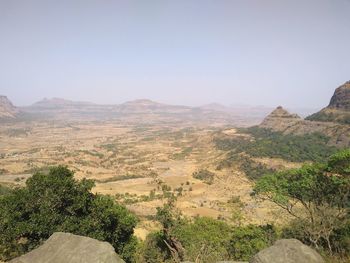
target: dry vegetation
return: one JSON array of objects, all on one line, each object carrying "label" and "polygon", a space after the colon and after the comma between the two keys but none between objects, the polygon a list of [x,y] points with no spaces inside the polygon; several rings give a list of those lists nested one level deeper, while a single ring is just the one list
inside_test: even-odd
[{"label": "dry vegetation", "polygon": [[[93,191],[113,196],[142,218],[136,233],[143,239],[149,231],[158,226],[153,220],[157,207],[161,206],[169,195],[177,196],[177,207],[187,216],[207,216],[238,224],[280,222],[286,217],[281,216],[281,211],[269,203],[259,203],[251,197],[252,183],[238,167],[233,167],[217,170],[218,163],[225,158],[225,153],[216,148],[213,141],[213,136],[221,132],[217,128],[200,126],[183,127],[161,124],[139,125],[117,122],[104,122],[32,122],[7,124],[0,127],[0,182],[6,184],[23,184],[31,174],[50,165],[63,164],[74,170],[76,178],[88,178],[96,180],[96,185]],[[204,169],[215,174],[214,180],[209,184],[193,177],[194,173]],[[223,130],[224,136],[248,136],[244,134],[239,134],[233,129]],[[283,161],[277,160],[271,164],[290,165]],[[256,160],[269,163],[266,159]]]}]

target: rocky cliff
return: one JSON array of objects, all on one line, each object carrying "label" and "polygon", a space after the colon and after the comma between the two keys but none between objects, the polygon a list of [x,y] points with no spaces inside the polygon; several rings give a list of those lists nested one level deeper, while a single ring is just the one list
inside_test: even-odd
[{"label": "rocky cliff", "polygon": [[0,95],[0,118],[15,118],[19,112],[19,111],[6,96],[4,96]]},{"label": "rocky cliff", "polygon": [[350,81],[347,81],[346,83],[336,89],[334,94],[332,97],[329,105],[328,108],[340,109],[350,111]]},{"label": "rocky cliff", "polygon": [[280,106],[268,115],[258,127],[269,129],[287,134],[300,135],[314,133],[322,133],[330,138],[329,144],[339,147],[350,147],[350,80],[343,85],[337,88],[334,93],[328,106],[320,111],[308,117],[304,120],[295,114],[291,114]]},{"label": "rocky cliff", "polygon": [[350,124],[350,80],[344,84],[336,89],[332,97],[328,106],[324,108],[320,111],[306,118],[308,120],[314,121],[331,122],[337,122],[339,123]]}]

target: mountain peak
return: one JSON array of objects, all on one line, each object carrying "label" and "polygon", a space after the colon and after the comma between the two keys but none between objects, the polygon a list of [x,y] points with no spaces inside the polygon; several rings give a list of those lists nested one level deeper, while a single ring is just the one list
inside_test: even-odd
[{"label": "mountain peak", "polygon": [[15,118],[19,111],[6,96],[2,95],[0,95],[0,118]]},{"label": "mountain peak", "polygon": [[308,120],[315,121],[336,122],[346,124],[350,124],[350,81],[348,81],[336,89],[332,97],[328,106],[322,109],[322,110],[311,115],[306,118]]},{"label": "mountain peak", "polygon": [[345,110],[349,110],[350,112],[350,81],[348,81],[342,85],[335,90],[334,94],[331,99],[330,104],[329,102],[328,108]]},{"label": "mountain peak", "polygon": [[297,114],[292,114],[290,113],[281,106],[279,106],[269,114],[263,121],[259,126],[263,128],[271,129],[276,130],[284,130],[290,125],[293,123],[296,123],[302,120]]},{"label": "mountain peak", "polygon": [[278,106],[277,108],[270,113],[267,117],[268,118],[285,118],[300,119],[300,117],[296,114],[292,114],[290,113],[285,109],[281,106]]}]

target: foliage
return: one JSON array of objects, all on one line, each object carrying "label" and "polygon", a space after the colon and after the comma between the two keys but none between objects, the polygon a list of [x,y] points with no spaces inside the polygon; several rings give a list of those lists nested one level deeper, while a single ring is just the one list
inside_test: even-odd
[{"label": "foliage", "polygon": [[196,172],[194,172],[192,176],[197,179],[201,180],[208,184],[212,184],[214,180],[215,174],[207,170],[203,169]]},{"label": "foliage", "polygon": [[10,193],[11,191],[12,190],[8,187],[0,184],[0,196],[2,196]]},{"label": "foliage", "polygon": [[337,122],[345,124],[350,124],[350,114],[345,112],[341,113],[325,112],[321,111],[316,113],[315,113],[307,117],[306,120],[314,121],[331,122]]},{"label": "foliage", "polygon": [[[271,225],[263,226],[243,226],[233,227],[225,222],[210,218],[204,217],[197,217],[193,219],[189,219],[182,216],[180,212],[175,209],[174,200],[171,200],[162,207],[157,209],[157,220],[162,224],[162,231],[149,234],[140,251],[137,262],[145,262],[149,263],[158,262],[176,262],[180,261],[207,262],[216,262],[222,260],[246,260],[252,257],[258,251],[272,244],[277,236],[275,229]],[[238,197],[232,197],[232,203],[241,203]]]},{"label": "foliage", "polygon": [[286,135],[279,132],[274,132],[270,130],[257,127],[246,128],[239,131],[253,136],[254,140],[239,137],[235,138],[216,138],[215,141],[217,148],[222,150],[231,151],[234,153],[240,153],[244,152],[254,157],[266,157],[281,158],[286,160],[295,162],[312,161],[323,161],[336,151],[335,147],[327,145],[329,138],[321,134],[317,133],[302,135],[292,135],[290,134]]},{"label": "foliage", "polygon": [[326,164],[320,164],[304,165],[302,168],[279,172],[267,175],[259,179],[254,189],[254,193],[261,198],[269,200],[283,208],[296,218],[297,227],[294,227],[297,233],[310,243],[316,247],[323,247],[331,253],[334,251],[335,247],[333,238],[340,229],[344,228],[349,219],[350,205],[350,149],[339,152],[332,156]]},{"label": "foliage", "polygon": [[233,229],[229,243],[229,253],[231,258],[235,260],[239,260],[248,261],[250,258],[261,250],[267,247],[272,245],[277,238],[277,234],[275,229],[272,225],[260,226],[249,225],[244,227],[237,227]]},{"label": "foliage", "polygon": [[131,261],[136,241],[133,236],[133,229],[136,224],[136,219],[126,208],[116,204],[108,197],[92,194],[90,191],[93,186],[93,181],[84,179],[80,181],[76,181],[73,176],[73,172],[65,167],[60,166],[51,168],[48,174],[37,173],[27,180],[25,188],[14,190],[9,194],[0,199],[0,258],[6,260],[24,253],[38,246],[54,232],[67,232],[87,236],[101,240],[110,242],[121,256],[127,261]]},{"label": "foliage", "polygon": [[227,250],[229,245],[228,240],[229,242],[231,227],[227,223],[207,217],[196,217],[193,222],[185,221],[177,226],[172,233],[181,243],[185,250],[185,259],[191,261],[199,260],[201,261],[214,262],[220,260],[228,259],[229,257]]},{"label": "foliage", "polygon": [[165,243],[164,242],[164,237],[162,233],[163,232],[153,232],[148,235],[147,236],[145,241],[142,245],[138,252],[138,254],[136,257],[136,262],[141,263],[155,263],[171,261],[171,256],[169,251]]},{"label": "foliage", "polygon": [[249,157],[243,154],[237,154],[233,152],[229,152],[227,158],[221,161],[216,169],[220,170],[224,168],[229,168],[235,166],[237,166],[240,170],[244,172],[247,177],[251,180],[256,180],[265,174],[267,174],[276,171],[270,168],[269,168],[264,164],[257,162],[253,160]]}]

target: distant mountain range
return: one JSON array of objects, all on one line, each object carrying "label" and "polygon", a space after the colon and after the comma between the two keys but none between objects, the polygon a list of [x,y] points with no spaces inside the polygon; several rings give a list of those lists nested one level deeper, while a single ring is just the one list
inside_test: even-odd
[{"label": "distant mountain range", "polygon": [[[120,104],[116,104],[104,105],[87,102],[73,101],[60,98],[44,99],[26,107],[16,107],[4,96],[0,96],[0,119],[11,119],[16,120],[16,118],[23,120],[30,119],[45,120],[49,119],[54,120],[100,120],[117,119],[123,121],[146,123],[162,122],[161,123],[193,122],[214,125],[224,125],[249,126],[259,124],[265,117],[261,126],[279,130],[288,124],[280,121],[287,119],[291,121],[288,126],[295,122],[300,122],[302,119],[298,116],[291,116],[288,112],[281,107],[278,108],[265,118],[273,108],[262,106],[225,106],[218,103],[209,104],[198,107],[194,107],[178,105],[171,105],[160,103],[145,99],[131,101]],[[298,113],[303,117],[310,115],[305,120],[323,122],[337,122],[345,124],[350,122],[350,82],[347,82],[336,90],[328,106],[315,114],[309,115],[313,112],[309,109],[289,109]]]},{"label": "distant mountain range", "polygon": [[149,123],[159,122],[172,123],[181,122],[200,123],[214,125],[226,125],[248,126],[258,124],[271,109],[267,107],[228,107],[218,104],[212,104],[199,107],[194,107],[178,105],[171,105],[160,103],[145,99],[136,100],[114,105],[103,105],[86,102],[73,101],[60,98],[45,99],[28,106],[15,108],[9,101],[1,103],[7,105],[12,105],[10,111],[10,107],[3,107],[1,116],[6,116],[10,119],[16,120],[17,118],[21,120],[35,119],[40,120],[45,120],[49,119],[54,120],[98,120],[115,119],[132,122]]}]

